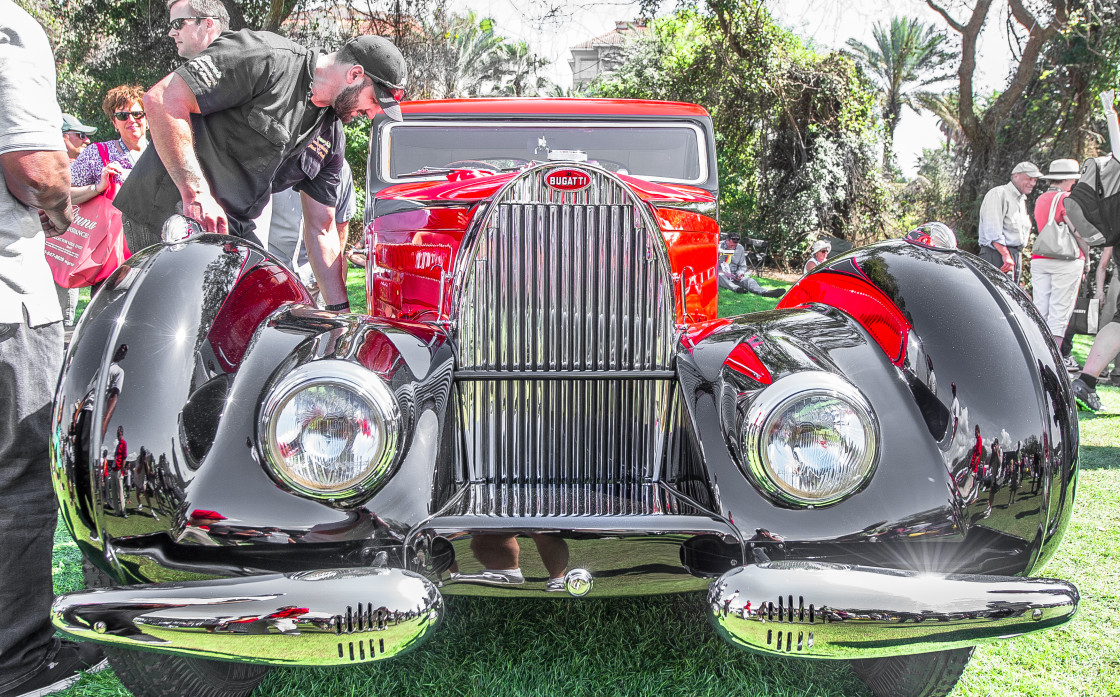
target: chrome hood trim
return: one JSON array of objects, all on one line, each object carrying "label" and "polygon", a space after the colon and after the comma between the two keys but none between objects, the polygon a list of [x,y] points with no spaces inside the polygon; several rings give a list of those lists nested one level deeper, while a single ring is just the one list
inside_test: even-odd
[{"label": "chrome hood trim", "polygon": [[435,631],[443,616],[443,600],[435,586],[418,574],[397,568],[323,570],[184,583],[153,584],[89,590],[58,597],[51,610],[52,621],[56,627],[81,639],[125,648],[260,664],[291,666],[351,665],[389,658],[419,645]]},{"label": "chrome hood trim", "polygon": [[732,645],[762,653],[826,659],[852,659],[894,656],[958,648],[1057,626],[1072,619],[1080,597],[1074,584],[1055,579],[924,573],[830,563],[786,561],[750,565],[729,571],[711,584],[708,596],[711,618],[719,634]]},{"label": "chrome hood trim", "polygon": [[[508,182],[476,216],[463,241],[455,268],[451,314],[456,330],[457,369],[489,371],[643,371],[672,369],[677,311],[667,244],[646,203],[618,176],[594,166],[569,163],[554,163],[529,168]],[[579,191],[563,192],[550,188],[546,181],[553,170],[578,170],[587,175],[589,184]]]}]

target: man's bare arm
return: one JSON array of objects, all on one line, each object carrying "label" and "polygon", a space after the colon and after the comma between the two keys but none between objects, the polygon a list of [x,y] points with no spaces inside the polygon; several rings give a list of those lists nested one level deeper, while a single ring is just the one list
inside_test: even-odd
[{"label": "man's bare arm", "polygon": [[1106,246],[1102,251],[1100,259],[1095,273],[1096,289],[1095,297],[1099,299],[1104,299],[1106,292],[1106,286],[1107,270],[1113,251],[1112,247]]},{"label": "man's bare arm", "polygon": [[198,162],[189,115],[201,113],[194,94],[177,73],[170,73],[148,91],[143,100],[153,144],[171,178],[179,190],[185,214],[201,223],[205,231],[226,233],[229,229],[225,213],[215,198]]},{"label": "man's bare arm", "polygon": [[301,191],[300,195],[304,220],[304,243],[308,258],[322,293],[325,304],[334,305],[347,301],[345,282],[345,261],[342,255],[340,240],[335,224],[335,208],[323,205]]},{"label": "man's bare arm", "polygon": [[8,152],[0,155],[0,168],[3,172],[5,182],[10,192],[25,205],[40,209],[44,230],[48,237],[60,234],[68,228],[72,221],[70,194],[70,168],[66,151],[39,151],[29,150]]},{"label": "man's bare arm", "polygon": [[1108,128],[1111,152],[1115,158],[1120,159],[1120,124],[1115,107],[1115,90],[1109,90],[1102,93],[1100,97],[1106,122]]}]

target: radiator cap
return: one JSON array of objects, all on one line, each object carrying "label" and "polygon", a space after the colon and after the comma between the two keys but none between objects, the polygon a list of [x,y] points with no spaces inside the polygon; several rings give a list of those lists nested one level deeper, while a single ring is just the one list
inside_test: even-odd
[{"label": "radiator cap", "polygon": [[588,594],[592,590],[593,584],[593,578],[590,572],[584,569],[575,568],[571,570],[565,575],[564,580],[565,588],[570,595],[574,597],[582,597]]}]

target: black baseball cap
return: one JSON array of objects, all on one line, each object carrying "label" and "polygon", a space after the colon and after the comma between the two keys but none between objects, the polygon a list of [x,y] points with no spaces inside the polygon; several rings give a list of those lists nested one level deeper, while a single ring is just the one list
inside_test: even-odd
[{"label": "black baseball cap", "polygon": [[367,75],[373,80],[375,94],[378,104],[388,117],[396,121],[403,120],[399,105],[404,96],[404,85],[407,78],[407,67],[403,56],[398,48],[389,40],[379,36],[370,36],[366,35],[350,40],[338,52],[337,60],[362,66]]}]

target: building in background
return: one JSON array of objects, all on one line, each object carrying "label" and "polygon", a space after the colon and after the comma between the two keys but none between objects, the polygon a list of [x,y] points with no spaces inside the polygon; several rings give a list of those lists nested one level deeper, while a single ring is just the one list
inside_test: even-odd
[{"label": "building in background", "polygon": [[570,48],[572,58],[569,61],[573,77],[572,91],[576,92],[583,89],[598,75],[615,69],[621,62],[621,48],[625,38],[636,32],[648,31],[648,25],[643,21],[617,21],[614,30]]}]

